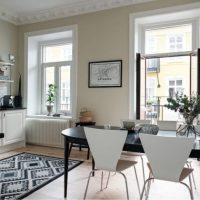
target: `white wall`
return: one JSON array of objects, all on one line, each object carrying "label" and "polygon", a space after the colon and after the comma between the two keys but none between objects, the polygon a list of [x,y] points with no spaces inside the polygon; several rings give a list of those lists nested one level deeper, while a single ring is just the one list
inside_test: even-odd
[{"label": "white wall", "polygon": [[[157,9],[165,7],[173,7],[175,6],[200,1],[198,0],[158,0],[158,1],[118,8],[87,14],[60,19],[20,26],[19,29],[19,46],[20,72],[24,72],[24,33],[52,28],[77,24],[78,28],[78,82],[77,89],[78,87],[77,117],[82,107],[86,107],[94,113],[95,121],[99,124],[111,123],[111,125],[120,125],[120,119],[128,118],[129,114],[129,14]],[[122,76],[122,88],[88,88],[88,62],[93,61],[111,60],[114,59],[123,59]]]},{"label": "white wall", "polygon": [[[12,77],[11,78],[15,80],[15,84],[11,84],[11,88],[10,89],[10,84],[8,84],[0,83],[0,87],[1,93],[0,91],[0,96],[4,94],[5,96],[3,89],[5,87],[7,87],[7,90],[8,94],[16,94],[16,90],[18,83],[18,79],[17,81],[18,75],[17,71],[18,64],[17,66],[18,61],[17,52],[18,42],[17,37],[18,39],[18,27],[8,22],[7,22],[0,20],[0,59],[4,60],[8,60],[9,59],[8,55],[9,53],[14,55],[16,59],[16,61],[15,66],[12,66],[11,69],[11,73]],[[11,91],[9,90],[11,89]]]}]

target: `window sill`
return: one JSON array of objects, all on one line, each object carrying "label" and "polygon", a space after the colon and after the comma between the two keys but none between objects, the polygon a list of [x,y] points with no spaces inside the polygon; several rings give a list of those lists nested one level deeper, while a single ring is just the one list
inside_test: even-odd
[{"label": "window sill", "polygon": [[68,116],[61,115],[60,117],[56,117],[44,115],[27,115],[26,118],[32,118],[47,119],[72,119],[72,117]]}]

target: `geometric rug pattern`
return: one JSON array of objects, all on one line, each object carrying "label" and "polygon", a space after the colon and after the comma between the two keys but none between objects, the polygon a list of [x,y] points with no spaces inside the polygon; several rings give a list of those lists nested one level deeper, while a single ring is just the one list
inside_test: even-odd
[{"label": "geometric rug pattern", "polygon": [[[40,155],[29,153],[22,153],[0,160],[0,200],[10,200],[21,199],[27,196],[33,192],[64,174],[64,159],[55,157]],[[82,161],[74,160],[69,159],[68,166],[68,170],[70,170],[82,163]]]}]

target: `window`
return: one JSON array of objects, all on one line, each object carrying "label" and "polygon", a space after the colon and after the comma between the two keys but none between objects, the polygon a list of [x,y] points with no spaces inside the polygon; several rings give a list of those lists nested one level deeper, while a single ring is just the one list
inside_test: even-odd
[{"label": "window", "polygon": [[179,95],[184,94],[183,81],[182,79],[170,79],[168,82],[168,96],[171,97],[175,97],[176,93],[177,94]]},{"label": "window", "polygon": [[158,58],[151,58],[153,59],[149,59],[145,60],[147,61],[147,71],[150,72],[159,72],[160,68],[160,59]]},{"label": "window", "polygon": [[147,89],[146,96],[147,94],[147,99],[150,100],[154,99],[156,95],[156,89],[155,91],[156,85],[156,78],[147,77],[147,87],[146,91]]},{"label": "window", "polygon": [[[144,52],[142,53],[148,54],[169,53],[174,52],[187,51],[191,51],[192,49],[192,23],[187,23],[189,24],[182,23],[184,24],[179,24],[175,25],[171,24],[167,24],[154,27],[153,25],[152,27],[148,26],[148,27],[143,29],[145,37],[142,41],[146,41],[142,45],[146,47]],[[154,41],[154,45],[152,49],[152,41]]]},{"label": "window", "polygon": [[183,49],[183,35],[172,35],[174,36],[169,36],[168,42],[169,46],[169,52],[176,52],[183,51],[184,47]]},{"label": "window", "polygon": [[[154,15],[148,16],[144,12],[144,17],[138,15],[138,19],[133,13],[133,27],[131,23],[134,42],[133,47],[135,51],[131,51],[136,55],[133,55],[136,61],[135,68],[131,69],[131,64],[130,65],[130,73],[133,73],[133,76],[129,83],[134,84],[135,88],[130,85],[130,89],[134,89],[135,93],[130,91],[130,108],[133,109],[129,116],[138,119],[146,119],[150,117],[145,114],[147,111],[147,105],[151,104],[155,109],[158,120],[171,120],[171,114],[164,105],[167,103],[167,99],[169,96],[173,96],[177,93],[182,93],[189,95],[193,92],[197,92],[198,87],[197,86],[198,81],[197,74],[198,70],[197,61],[197,57],[194,51],[197,47],[196,37],[198,29],[196,29],[197,21],[191,18],[185,19],[186,13],[185,11],[179,13],[178,19],[176,19],[176,13],[167,13]],[[155,81],[153,88],[150,79]],[[134,63],[134,59],[130,58],[130,63]],[[174,119],[178,116],[173,115]]]},{"label": "window", "polygon": [[156,52],[156,38],[151,36],[152,35],[148,35],[146,39],[147,40],[149,41],[146,43],[146,52],[151,53],[149,52],[153,53]]},{"label": "window", "polygon": [[43,78],[43,89],[44,87],[43,94],[43,112],[45,112],[46,108],[46,96],[49,84],[55,84],[57,88],[57,91],[56,100],[54,104],[55,112],[61,113],[65,113],[67,115],[71,115],[70,92],[71,68],[72,62],[72,43],[64,43],[54,44],[50,43],[52,44],[43,44],[41,45],[42,57],[42,62],[41,64],[44,77]]},{"label": "window", "polygon": [[68,117],[76,118],[77,94],[77,29],[77,25],[70,25],[72,26],[67,26],[50,29],[46,29],[41,31],[26,33],[25,36],[25,50],[24,52],[26,60],[25,65],[26,66],[25,71],[27,75],[24,80],[25,87],[24,100],[24,104],[27,108],[27,116],[43,115],[47,115],[46,100],[46,96],[49,83],[50,84],[55,84],[57,88],[56,99],[54,103],[54,108],[53,113],[60,113],[65,115]]}]

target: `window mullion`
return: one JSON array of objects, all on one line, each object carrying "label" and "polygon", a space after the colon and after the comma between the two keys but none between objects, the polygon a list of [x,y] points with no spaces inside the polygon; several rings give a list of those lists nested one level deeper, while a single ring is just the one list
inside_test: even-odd
[{"label": "window mullion", "polygon": [[55,108],[56,114],[59,110],[60,98],[60,65],[56,65],[55,68],[55,84],[57,88],[56,92],[57,90],[56,99],[56,104]]}]

